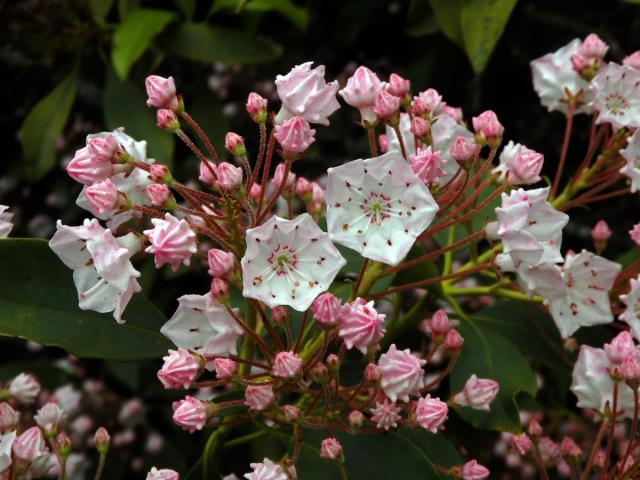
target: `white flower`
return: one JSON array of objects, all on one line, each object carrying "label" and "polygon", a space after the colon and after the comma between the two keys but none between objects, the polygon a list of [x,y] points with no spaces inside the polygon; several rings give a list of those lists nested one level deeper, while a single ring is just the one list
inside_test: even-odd
[{"label": "white flower", "polygon": [[14,441],[16,437],[16,431],[12,431],[0,436],[0,474],[6,470],[11,466],[12,462],[12,448]]},{"label": "white flower", "polygon": [[580,327],[609,323],[613,321],[613,317],[610,306],[608,291],[612,288],[614,281],[621,269],[621,265],[582,249],[578,255],[568,255],[562,268],[552,264],[543,264],[532,268],[528,271],[534,279],[535,286],[534,291],[543,297],[563,338],[570,336]]},{"label": "white flower", "polygon": [[55,403],[50,402],[46,404],[38,410],[36,415],[33,417],[36,424],[42,428],[46,432],[54,430],[59,424],[63,418],[65,412]]},{"label": "white flower", "polygon": [[620,169],[620,173],[626,175],[631,180],[631,193],[640,190],[640,134],[638,133],[640,130],[636,130],[627,140],[627,145],[625,149],[620,150],[620,155],[628,162]]},{"label": "white flower", "polygon": [[[611,409],[613,398],[613,382],[608,371],[612,366],[604,350],[583,345],[573,370],[571,390],[578,399],[577,406],[581,408],[589,408],[603,413],[608,402]],[[629,417],[633,416],[634,402],[632,390],[623,382],[619,382],[618,404],[619,414]]]},{"label": "white flower", "polygon": [[530,63],[532,71],[534,88],[538,94],[542,104],[550,111],[559,111],[567,113],[567,91],[570,95],[575,96],[582,92],[581,100],[583,104],[577,106],[576,113],[590,113],[592,94],[588,87],[589,83],[580,76],[573,68],[571,60],[572,55],[578,54],[579,47],[583,43],[577,38],[555,52],[547,54],[535,60]]},{"label": "white flower", "polygon": [[598,111],[597,123],[610,123],[615,130],[624,127],[640,127],[640,71],[632,67],[610,63],[601,69],[591,82],[591,87],[594,93],[593,107]]},{"label": "white flower", "polygon": [[630,279],[630,289],[628,293],[620,296],[620,300],[626,305],[626,309],[619,317],[619,319],[627,323],[631,328],[631,332],[636,339],[640,339],[640,275],[634,279]]},{"label": "white flower", "polygon": [[41,386],[33,375],[24,373],[21,373],[12,379],[9,385],[9,393],[11,397],[24,404],[34,403],[41,390]]},{"label": "white flower", "polygon": [[178,347],[193,350],[202,355],[225,355],[237,353],[236,343],[237,339],[243,332],[241,327],[211,293],[204,295],[184,295],[178,299],[179,305],[171,319],[165,323],[160,332],[168,337]]},{"label": "white flower", "polygon": [[79,299],[79,307],[84,310],[93,310],[100,313],[113,311],[113,315],[118,323],[123,323],[122,314],[133,294],[139,292],[141,288],[137,280],[140,274],[130,262],[130,257],[140,249],[141,243],[132,233],[116,239],[110,231],[102,227],[96,219],[84,220],[83,226],[73,227],[66,226],[57,221],[57,230],[48,245],[67,266],[73,270],[73,276]]},{"label": "white flower", "polygon": [[292,220],[287,220],[274,216],[263,225],[248,230],[246,235],[247,249],[241,261],[243,273],[243,296],[263,301],[271,308],[282,305],[287,305],[299,311],[305,311],[319,294],[327,290],[341,268],[345,265],[346,261],[331,242],[328,235],[320,229],[308,214],[303,214]]},{"label": "white flower", "polygon": [[13,214],[7,211],[9,207],[4,205],[0,205],[0,238],[7,237],[11,231],[13,227],[12,220]]},{"label": "white flower", "polygon": [[244,475],[244,478],[248,480],[288,480],[289,477],[280,465],[265,457],[262,463],[251,463],[250,465],[253,471]]},{"label": "white flower", "polygon": [[389,152],[381,156],[365,160],[359,159],[328,170],[327,202],[327,221],[329,234],[334,241],[357,251],[364,257],[392,265],[396,265],[406,256],[418,236],[429,226],[436,214],[438,207],[427,187],[420,181],[402,156],[396,152]]},{"label": "white flower", "polygon": [[502,150],[499,158],[500,164],[491,172],[499,175],[499,181],[503,181],[508,178],[509,183],[516,185],[524,185],[536,183],[541,180],[539,174],[543,165],[544,157],[543,155],[530,149],[523,145],[510,141]]},{"label": "white flower", "polygon": [[66,413],[71,414],[76,412],[80,405],[82,395],[80,391],[76,390],[70,383],[59,388],[53,393],[52,400],[56,402]]}]

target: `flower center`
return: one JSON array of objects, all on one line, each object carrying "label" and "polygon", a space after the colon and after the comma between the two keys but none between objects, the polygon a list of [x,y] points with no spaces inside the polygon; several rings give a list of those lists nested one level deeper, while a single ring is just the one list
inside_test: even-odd
[{"label": "flower center", "polygon": [[610,94],[606,99],[606,105],[611,114],[616,115],[623,115],[630,106],[627,100],[623,96],[618,93]]},{"label": "flower center", "polygon": [[268,258],[268,262],[273,272],[279,276],[285,275],[289,272],[296,270],[298,259],[295,251],[291,247],[278,244]]}]

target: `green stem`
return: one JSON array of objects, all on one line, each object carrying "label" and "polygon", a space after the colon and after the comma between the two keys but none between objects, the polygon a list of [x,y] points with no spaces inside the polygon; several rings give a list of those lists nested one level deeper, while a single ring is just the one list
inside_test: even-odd
[{"label": "green stem", "polygon": [[[240,359],[252,361],[254,356],[256,344],[254,340],[251,336],[245,334],[239,355]],[[255,332],[257,321],[257,311],[251,302],[247,302],[245,319],[247,327]],[[239,367],[239,375],[243,376],[249,373],[251,365],[246,362],[242,362]]]},{"label": "green stem", "polygon": [[488,295],[522,301],[527,301],[535,303],[542,303],[544,299],[538,295],[534,295],[531,299],[525,294],[521,292],[504,288],[489,286],[484,286],[461,288],[451,287],[445,284],[443,288],[446,294],[454,297],[467,296],[477,296]]},{"label": "green stem", "polygon": [[252,441],[267,435],[267,432],[263,431],[259,431],[249,434],[243,436],[235,438],[225,443],[224,443],[223,449],[229,449]]},{"label": "green stem", "polygon": [[[451,273],[453,258],[453,250],[448,250],[450,251],[445,252],[444,256],[443,275],[447,275]],[[456,225],[451,225],[448,230],[447,242],[447,246],[453,245],[455,238],[455,233]]]}]

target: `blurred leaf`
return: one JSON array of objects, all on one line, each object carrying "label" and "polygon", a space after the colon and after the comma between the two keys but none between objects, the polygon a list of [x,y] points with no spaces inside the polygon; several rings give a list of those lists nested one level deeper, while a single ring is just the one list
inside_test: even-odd
[{"label": "blurred leaf", "polygon": [[468,378],[474,373],[480,378],[493,379],[499,383],[500,389],[492,403],[490,412],[474,410],[469,407],[462,407],[456,411],[464,420],[479,429],[518,432],[521,426],[516,400],[516,396],[523,391],[535,397],[537,390],[537,385],[535,376],[526,360],[514,344],[500,335],[482,328],[477,322],[468,318],[462,318],[459,330],[464,339],[464,345],[462,351],[450,376],[451,387],[454,392],[461,391]]},{"label": "blurred leaf", "polygon": [[109,13],[113,5],[113,0],[89,0],[89,6],[93,15],[94,20],[99,23],[102,24]]},{"label": "blurred leaf", "polygon": [[405,30],[408,35],[413,36],[421,36],[431,34],[439,31],[439,25],[435,18],[434,14],[429,5],[429,0],[412,0],[407,13],[407,26]]},{"label": "blurred leaf", "polygon": [[127,133],[137,140],[147,140],[148,156],[154,158],[159,162],[168,165],[171,169],[174,146],[174,137],[157,127],[153,109],[146,106],[146,95],[142,89],[128,81],[119,79],[112,71],[108,71],[104,91],[104,117],[105,123],[109,129],[124,127]]},{"label": "blurred leaf", "polygon": [[[275,11],[288,19],[301,31],[306,31],[309,18],[307,9],[296,5],[290,0],[251,0],[241,7],[241,11],[260,13]],[[209,13],[209,16],[221,11],[229,11],[238,12],[239,8],[238,0],[215,0]]]},{"label": "blurred leaf", "polygon": [[436,20],[444,34],[451,40],[457,44],[462,48],[464,44],[461,19],[462,8],[466,0],[429,0],[430,5]]},{"label": "blurred leaf", "polygon": [[126,19],[130,14],[138,8],[140,4],[140,0],[118,0],[118,12],[119,16],[122,21]]},{"label": "blurred leaf", "polygon": [[162,36],[162,44],[167,52],[195,61],[208,62],[217,62],[229,64],[234,63],[255,63],[271,61],[280,56],[283,50],[280,45],[270,40],[240,30],[236,30],[226,27],[216,26],[200,23],[184,23]]},{"label": "blurred leaf", "polygon": [[485,68],[497,42],[501,36],[517,0],[467,0],[463,8],[461,20],[465,49],[475,72],[480,74]]},{"label": "blurred leaf", "polygon": [[153,38],[165,28],[175,17],[174,13],[165,10],[149,9],[137,9],[128,16],[116,29],[113,36],[113,44],[111,53],[112,63],[116,71],[121,78],[126,78],[131,67],[135,62],[145,51],[149,46]]},{"label": "blurred leaf", "polygon": [[24,338],[49,346],[58,346],[80,357],[93,358],[102,358],[126,361],[160,358],[172,344],[158,332],[165,319],[162,313],[141,295],[135,295],[123,316],[130,321],[123,325],[117,324],[110,314],[100,314],[79,309],[71,270],[66,267],[49,248],[46,241],[37,239],[2,239],[0,243],[0,274],[4,280],[0,283],[0,335]]},{"label": "blurred leaf", "polygon": [[209,138],[216,150],[222,151],[224,147],[224,138],[229,129],[228,121],[223,112],[222,105],[216,96],[207,88],[202,87],[193,93],[190,97],[189,107],[190,113],[194,119],[198,122],[205,133]]},{"label": "blurred leaf", "polygon": [[174,0],[174,2],[188,20],[192,20],[196,9],[197,0]]},{"label": "blurred leaf", "polygon": [[617,257],[615,261],[620,264],[624,267],[627,267],[636,261],[640,260],[640,248],[634,246],[622,254]]},{"label": "blurred leaf", "polygon": [[48,172],[55,164],[54,144],[57,138],[62,132],[67,120],[75,97],[77,85],[77,73],[74,69],[46,96],[39,101],[31,110],[21,126],[20,135],[26,163],[25,168],[26,175],[32,180],[38,180]]},{"label": "blurred leaf", "polygon": [[34,374],[42,385],[50,390],[54,390],[69,380],[69,373],[57,365],[56,362],[52,362],[50,358],[45,358],[41,355],[36,356],[34,355],[30,358],[22,358],[18,360],[10,362],[3,362],[0,368],[0,383],[7,382],[20,373],[27,372]]}]

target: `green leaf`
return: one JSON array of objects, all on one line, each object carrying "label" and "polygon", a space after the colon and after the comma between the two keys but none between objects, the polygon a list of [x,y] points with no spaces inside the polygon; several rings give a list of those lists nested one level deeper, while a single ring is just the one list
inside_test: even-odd
[{"label": "green leaf", "polygon": [[[300,31],[306,31],[309,18],[307,9],[296,5],[290,0],[251,0],[243,5],[240,12],[262,13],[274,11],[289,19]],[[212,6],[209,16],[221,11],[227,11],[238,12],[238,0],[216,0]]]},{"label": "green leaf", "polygon": [[175,17],[174,13],[164,10],[140,8],[132,12],[116,29],[113,36],[113,45],[111,53],[112,63],[116,71],[121,78],[126,78],[132,66],[147,49],[155,36],[163,30]]},{"label": "green leaf", "polygon": [[111,315],[79,310],[76,291],[71,272],[49,248],[46,241],[38,239],[2,239],[0,243],[0,274],[3,280],[0,284],[0,335],[24,338],[49,346],[58,346],[80,357],[109,359],[127,361],[160,358],[172,344],[158,332],[165,319],[163,314],[141,295],[135,295],[123,316],[129,321],[123,325],[117,324]]},{"label": "green leaf", "polygon": [[280,56],[283,50],[280,45],[272,41],[247,32],[236,30],[226,27],[216,26],[200,23],[184,23],[162,36],[162,44],[167,52],[192,60],[209,63],[216,62],[229,64],[234,63],[242,63],[247,64],[265,62],[273,60]]},{"label": "green leaf", "polygon": [[461,47],[464,47],[464,42],[461,19],[462,9],[466,0],[429,0],[430,5],[436,20],[442,31],[448,38]]},{"label": "green leaf", "polygon": [[535,397],[537,390],[536,378],[528,363],[516,346],[510,341],[492,331],[483,328],[472,319],[462,318],[459,330],[464,339],[464,345],[462,351],[450,376],[451,387],[454,392],[462,391],[466,381],[474,373],[480,378],[489,378],[499,382],[500,389],[490,408],[490,412],[477,411],[465,406],[456,411],[464,420],[479,429],[517,432],[521,429],[516,396],[523,391]]},{"label": "green leaf", "polygon": [[121,80],[111,71],[107,71],[103,102],[104,106],[104,117],[105,123],[109,129],[124,127],[127,133],[137,140],[146,140],[148,147],[148,155],[161,163],[171,166],[174,144],[174,137],[156,126],[154,111],[146,106],[146,96],[143,90],[135,85],[125,80]]},{"label": "green leaf", "polygon": [[465,49],[475,72],[480,73],[485,69],[494,48],[502,34],[517,0],[467,0],[462,10],[461,22]]},{"label": "green leaf", "polygon": [[37,180],[44,176],[55,164],[54,144],[57,138],[61,134],[66,123],[75,97],[77,85],[77,73],[74,69],[46,96],[39,101],[31,110],[21,126],[20,135],[26,163],[25,170],[29,179]]},{"label": "green leaf", "polygon": [[412,0],[407,13],[407,25],[405,30],[408,35],[413,36],[422,36],[434,33],[439,31],[439,26],[434,14],[429,5],[429,0]]},{"label": "green leaf", "polygon": [[103,24],[105,19],[109,13],[113,5],[114,0],[89,0],[89,6],[93,16],[94,21],[100,24]]},{"label": "green leaf", "polygon": [[197,0],[174,0],[174,2],[188,20],[192,20],[196,9]]}]

